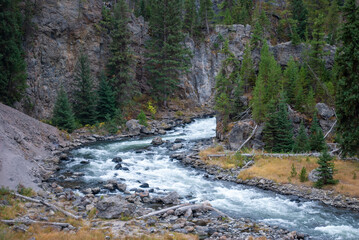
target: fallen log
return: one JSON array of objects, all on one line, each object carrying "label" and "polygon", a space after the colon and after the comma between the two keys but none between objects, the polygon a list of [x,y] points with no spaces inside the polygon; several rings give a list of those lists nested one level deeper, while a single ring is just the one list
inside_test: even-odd
[{"label": "fallen log", "polygon": [[43,221],[39,221],[28,219],[17,219],[15,220],[0,220],[0,222],[11,225],[19,223],[27,225],[34,224],[48,225],[64,227],[68,227],[74,229],[75,227],[68,223],[53,222]]},{"label": "fallen log", "polygon": [[243,147],[243,145],[244,147],[246,143],[252,138],[255,133],[256,129],[257,129],[258,125],[256,125],[250,136],[246,139],[246,141],[242,143],[242,144],[237,150],[235,153],[240,152],[240,151]]},{"label": "fallen log", "polygon": [[[294,157],[307,156],[311,156],[318,157],[322,154],[321,153],[315,152],[313,153],[307,153],[289,154],[284,154],[266,153],[261,153],[259,154],[249,153],[250,154],[244,153],[240,155],[247,157],[260,156],[279,157],[277,158],[286,157]],[[229,155],[227,154],[215,154],[211,155],[208,155],[208,157],[224,157]]]},{"label": "fallen log", "polygon": [[139,217],[139,219],[146,218],[157,215],[164,213],[170,210],[174,210],[179,208],[185,206],[189,205],[189,203],[184,203],[186,204],[182,204],[180,205],[174,206],[167,208],[163,209],[153,212],[150,213],[146,215]]},{"label": "fallen log", "polygon": [[49,207],[55,211],[58,211],[66,215],[67,216],[78,220],[79,219],[82,217],[78,216],[77,216],[61,208],[54,205],[43,200],[40,200],[36,199],[21,195],[21,194],[14,193],[15,196],[26,200],[29,201],[42,204],[48,207]]}]

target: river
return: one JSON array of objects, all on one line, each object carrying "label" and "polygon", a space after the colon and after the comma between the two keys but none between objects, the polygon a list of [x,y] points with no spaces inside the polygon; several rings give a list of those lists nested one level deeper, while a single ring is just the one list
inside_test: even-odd
[{"label": "river", "polygon": [[[174,160],[169,157],[173,152],[165,146],[151,146],[152,137],[146,137],[103,143],[98,143],[72,151],[72,161],[63,164],[60,174],[64,174],[69,170],[86,174],[78,180],[64,180],[63,184],[74,187],[81,183],[87,186],[94,186],[111,179],[115,179],[126,182],[128,189],[139,188],[140,183],[148,183],[150,188],[154,189],[154,194],[166,193],[170,191],[176,191],[183,197],[183,201],[203,201],[208,200],[212,205],[233,217],[242,217],[296,231],[310,235],[314,239],[359,239],[359,214],[349,211],[326,206],[318,202],[295,199],[289,196],[285,196],[253,187],[222,181],[214,181],[204,177],[205,173],[182,165],[180,161]],[[197,142],[201,140],[209,139],[215,136],[215,118],[197,119],[197,120],[185,126],[178,127],[161,137],[165,140],[173,141],[178,138],[183,139],[184,147],[174,152],[182,152],[194,147]],[[124,166],[129,170],[114,170],[116,163],[110,161],[115,157],[122,157]],[[85,165],[79,162],[89,159],[90,163]]]}]

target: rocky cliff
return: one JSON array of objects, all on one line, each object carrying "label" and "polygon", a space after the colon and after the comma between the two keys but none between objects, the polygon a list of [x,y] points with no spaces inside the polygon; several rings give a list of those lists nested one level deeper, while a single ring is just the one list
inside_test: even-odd
[{"label": "rocky cliff", "polygon": [[[33,31],[27,38],[25,43],[26,57],[28,69],[28,88],[24,100],[15,107],[38,119],[50,118],[57,95],[57,91],[62,84],[71,95],[73,87],[73,75],[75,66],[79,53],[83,51],[88,54],[94,77],[105,67],[108,56],[108,46],[111,40],[107,33],[100,30],[100,22],[102,18],[101,10],[105,3],[100,0],[89,0],[85,1],[79,0],[48,0],[38,2],[36,6],[37,10],[32,19]],[[245,45],[250,40],[251,26],[235,25],[228,26],[216,25],[210,35],[204,37],[204,41],[200,41],[189,38],[186,39],[186,44],[193,52],[192,66],[189,73],[182,77],[181,86],[182,97],[192,100],[193,105],[212,107],[215,78],[220,68],[224,56],[220,52],[224,39],[228,38],[231,51],[241,60]],[[134,77],[139,81],[143,91],[148,89],[144,67],[145,60],[144,56],[145,48],[145,43],[148,38],[148,25],[143,19],[132,16],[129,27],[133,35],[132,48],[135,56],[134,71],[136,75]],[[280,64],[285,65],[292,54],[300,60],[304,45],[294,46],[289,42],[270,47]],[[259,50],[252,52],[255,63],[259,62]],[[333,53],[328,58],[328,64],[332,65]]]}]

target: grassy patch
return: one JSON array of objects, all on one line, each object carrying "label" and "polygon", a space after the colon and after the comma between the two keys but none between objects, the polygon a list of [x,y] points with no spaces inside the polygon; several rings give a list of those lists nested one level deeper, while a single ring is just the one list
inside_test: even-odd
[{"label": "grassy patch", "polygon": [[[236,154],[233,152],[224,151],[224,150],[223,146],[219,145],[203,150],[199,153],[199,155],[204,162],[208,165],[214,165],[219,166],[224,169],[229,169],[244,166],[247,161],[247,159],[240,154]],[[211,157],[211,155],[222,155],[220,154],[224,154],[227,156],[219,157]]]},{"label": "grassy patch", "polygon": [[[300,182],[300,171],[304,166],[308,174],[314,169],[318,167],[317,158],[313,157],[299,157],[279,158],[259,156],[256,159],[254,166],[248,169],[241,171],[237,178],[245,180],[255,178],[263,178],[272,180],[278,183],[292,183],[298,185],[314,186],[311,181]],[[326,186],[322,189],[331,189],[338,193],[344,194],[348,196],[359,197],[359,180],[355,176],[359,171],[359,163],[350,161],[335,160],[334,163],[336,171],[333,178],[339,180],[339,184]],[[298,174],[293,177],[293,165]]]}]

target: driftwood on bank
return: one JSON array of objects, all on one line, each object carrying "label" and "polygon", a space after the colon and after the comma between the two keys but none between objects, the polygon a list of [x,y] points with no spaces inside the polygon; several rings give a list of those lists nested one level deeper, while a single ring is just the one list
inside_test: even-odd
[{"label": "driftwood on bank", "polygon": [[244,141],[240,147],[239,147],[235,153],[241,152],[240,151],[243,147],[243,145],[244,147],[246,143],[252,138],[255,133],[256,129],[257,129],[258,125],[256,125],[250,136],[245,140],[247,141]]},{"label": "driftwood on bank", "polygon": [[36,199],[21,195],[21,194],[14,193],[15,196],[26,200],[29,201],[42,204],[48,207],[49,207],[55,211],[58,211],[66,215],[67,216],[78,220],[79,219],[82,217],[78,216],[77,216],[61,208],[54,205],[43,200],[40,200]]},{"label": "driftwood on bank", "polygon": [[0,222],[7,224],[11,224],[10,225],[19,223],[27,225],[34,224],[49,225],[53,226],[66,227],[74,228],[71,224],[67,223],[56,222],[40,221],[33,220],[29,219],[17,219],[15,220],[0,220]]},{"label": "driftwood on bank", "polygon": [[229,216],[215,208],[214,208],[207,202],[203,202],[205,203],[195,204],[191,204],[187,203],[178,205],[152,212],[143,216],[139,217],[139,219],[142,219],[157,215],[159,215],[165,213],[170,210],[176,210],[176,212],[184,213],[185,212],[189,210],[192,211],[200,211],[198,210],[207,211],[213,211],[217,212],[220,216],[230,218]]},{"label": "driftwood on bank", "polygon": [[[247,157],[252,157],[256,155],[262,156],[275,157],[279,157],[277,158],[284,157],[292,157],[309,156],[318,157],[322,154],[321,153],[315,152],[311,153],[300,153],[296,154],[284,153],[286,154],[267,153],[253,154],[255,153],[245,154],[246,153],[240,155]],[[230,155],[227,153],[225,154],[218,154],[208,155],[208,157],[224,157]]]}]

